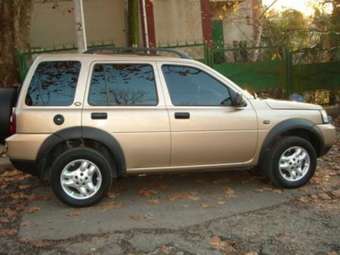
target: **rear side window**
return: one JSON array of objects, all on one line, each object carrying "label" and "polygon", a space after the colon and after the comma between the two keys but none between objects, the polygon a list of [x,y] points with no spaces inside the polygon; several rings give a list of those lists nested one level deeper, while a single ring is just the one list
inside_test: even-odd
[{"label": "rear side window", "polygon": [[39,64],[32,78],[26,97],[26,105],[31,106],[70,106],[73,102],[77,83],[81,66],[80,62],[76,61],[55,61],[53,62],[43,62]]},{"label": "rear side window", "polygon": [[147,64],[96,64],[94,67],[91,82],[88,101],[90,105],[95,106],[155,106],[158,102],[155,79],[153,67]]}]

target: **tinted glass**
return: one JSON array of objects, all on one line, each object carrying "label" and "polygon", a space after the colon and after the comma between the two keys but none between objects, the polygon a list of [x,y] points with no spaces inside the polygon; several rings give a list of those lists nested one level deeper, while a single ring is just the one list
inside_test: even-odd
[{"label": "tinted glass", "polygon": [[58,61],[56,62],[43,62],[39,64],[32,78],[26,97],[26,104],[30,106],[70,106],[73,102],[77,83],[81,65],[80,62],[72,61]]},{"label": "tinted glass", "polygon": [[157,96],[155,80],[153,68],[151,65],[141,64],[96,64],[93,71],[89,95],[89,104],[96,106],[120,106],[118,105],[127,106],[149,106],[157,104]]},{"label": "tinted glass", "polygon": [[231,105],[231,100],[228,88],[211,76],[201,70],[192,67],[169,65],[164,65],[162,68],[163,74],[165,78],[172,102],[175,106],[212,106]]}]

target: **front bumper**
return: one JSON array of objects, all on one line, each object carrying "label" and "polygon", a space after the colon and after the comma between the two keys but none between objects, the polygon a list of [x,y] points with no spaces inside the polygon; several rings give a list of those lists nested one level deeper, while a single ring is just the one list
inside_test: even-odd
[{"label": "front bumper", "polygon": [[328,152],[331,148],[336,142],[336,127],[330,124],[322,124],[317,126],[323,138],[323,143],[320,149],[320,155],[318,156],[322,156],[328,153]]}]

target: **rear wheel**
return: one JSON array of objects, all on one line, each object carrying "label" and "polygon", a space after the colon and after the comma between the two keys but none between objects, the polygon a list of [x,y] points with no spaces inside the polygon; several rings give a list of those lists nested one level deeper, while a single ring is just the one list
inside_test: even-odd
[{"label": "rear wheel", "polygon": [[17,89],[15,88],[1,88],[0,91],[0,144],[4,144],[5,140],[10,134],[10,120],[12,112],[12,108],[15,104],[17,96]]},{"label": "rear wheel", "polygon": [[314,148],[309,141],[299,137],[284,137],[274,145],[264,158],[263,167],[266,174],[275,186],[286,188],[297,188],[306,184],[314,174],[317,162],[317,156]]},{"label": "rear wheel", "polygon": [[57,158],[53,163],[50,181],[54,192],[61,201],[71,206],[80,207],[89,206],[99,202],[107,193],[112,183],[112,170],[108,160],[103,155],[97,151],[89,148],[75,148],[66,151]]}]

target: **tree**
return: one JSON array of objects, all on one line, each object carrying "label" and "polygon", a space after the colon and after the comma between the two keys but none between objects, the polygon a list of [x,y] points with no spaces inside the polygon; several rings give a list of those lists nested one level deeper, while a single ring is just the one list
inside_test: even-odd
[{"label": "tree", "polygon": [[306,31],[308,27],[308,21],[301,12],[293,9],[289,9],[282,12],[270,11],[266,16],[264,20],[263,31],[263,37],[265,44],[271,46],[286,47],[292,50],[307,47],[309,42],[307,34],[306,36]]},{"label": "tree", "polygon": [[30,24],[32,4],[32,0],[0,0],[0,49],[0,87],[8,87],[18,83],[18,71],[16,61],[16,56],[17,50],[28,50],[30,47],[29,39],[30,31]]}]

